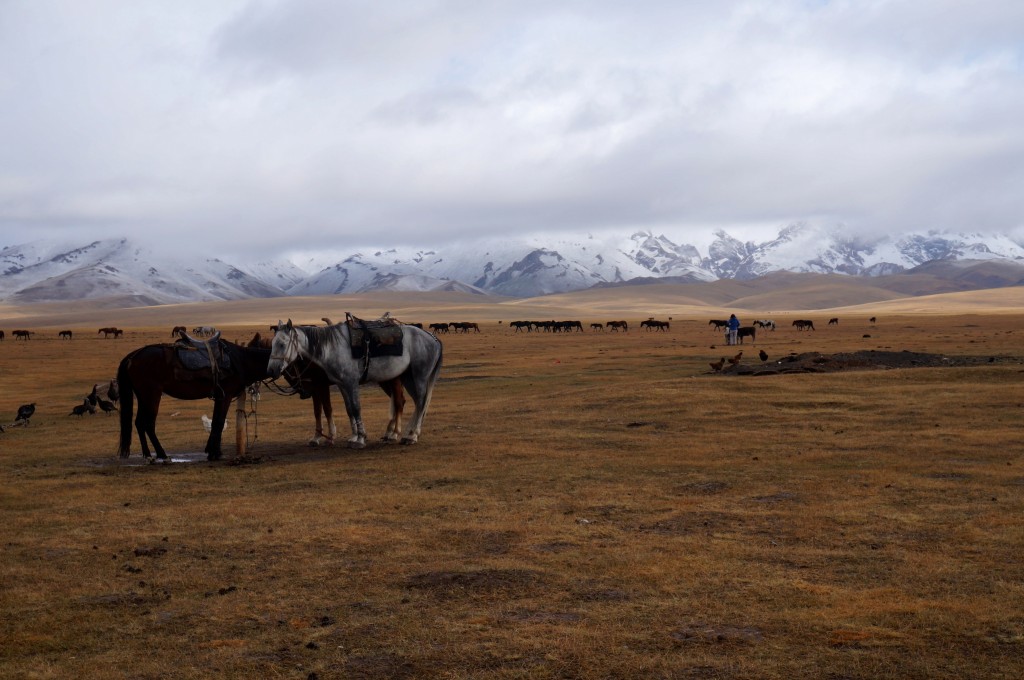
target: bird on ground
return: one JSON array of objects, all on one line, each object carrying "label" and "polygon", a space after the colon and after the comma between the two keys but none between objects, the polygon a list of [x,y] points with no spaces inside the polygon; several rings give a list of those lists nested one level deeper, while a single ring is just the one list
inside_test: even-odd
[{"label": "bird on ground", "polygon": [[111,379],[107,391],[107,396],[110,400],[115,403],[119,401],[119,387],[117,379]]},{"label": "bird on ground", "polygon": [[94,384],[91,392],[86,396],[85,400],[95,408],[98,398],[98,392],[99,384]]},{"label": "bird on ground", "polygon": [[83,404],[73,407],[72,411],[69,415],[76,415],[80,417],[84,415],[87,412],[89,412],[89,407],[88,402],[86,399]]},{"label": "bird on ground", "polygon": [[113,402],[105,400],[101,398],[98,400],[99,408],[108,414],[113,411],[117,411],[117,407]]},{"label": "bird on ground", "polygon": [[35,410],[35,403],[19,406],[15,420],[15,422],[24,420],[27,425]]},{"label": "bird on ground", "polygon": [[737,366],[740,361],[744,352],[741,350],[738,354],[733,357],[729,358],[728,361],[732,366]]},{"label": "bird on ground", "polygon": [[724,356],[719,361],[715,362],[710,362],[709,364],[713,371],[721,371],[725,363],[726,359]]},{"label": "bird on ground", "polygon": [[767,361],[768,359],[768,355],[763,349],[759,351],[759,357],[762,362]]}]

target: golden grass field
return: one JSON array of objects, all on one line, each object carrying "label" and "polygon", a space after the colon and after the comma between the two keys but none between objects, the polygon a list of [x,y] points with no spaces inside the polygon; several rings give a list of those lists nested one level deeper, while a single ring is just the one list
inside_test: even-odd
[{"label": "golden grass field", "polygon": [[[1024,405],[1024,308],[1019,289],[893,300],[811,311],[737,309],[744,321],[773,315],[780,327],[744,349],[745,364],[762,348],[774,359],[794,352],[887,349],[991,357],[993,362],[973,368],[925,368],[753,377],[711,375],[708,362],[731,353],[706,321],[730,313],[698,301],[673,304],[671,286],[514,301],[422,295],[261,300],[134,309],[101,309],[82,304],[0,309],[1,424],[10,423],[20,403],[38,403],[31,425],[0,432],[0,678],[1024,678],[1024,444],[1020,426]],[[171,325],[216,324],[228,338],[245,340],[281,317],[312,324],[350,311],[370,319],[387,309],[406,321],[479,321],[483,333],[444,336],[445,365],[418,445],[310,449],[311,403],[265,391],[249,433],[259,435],[244,464],[232,464],[231,436],[225,436],[225,461],[144,465],[135,440],[130,460],[116,459],[117,418],[68,415],[96,383],[110,380],[122,355],[145,344],[167,341]],[[165,399],[157,428],[171,456],[195,461],[206,440],[199,418],[212,404]],[[513,334],[506,324],[518,318],[628,319],[630,333]],[[382,433],[388,416],[384,394],[372,386],[363,391],[364,419],[372,436]],[[649,316],[674,317],[669,333],[643,332],[634,326]],[[794,318],[812,318],[819,330],[799,333],[787,325]],[[122,326],[126,337],[106,340],[95,329]],[[9,337],[16,326],[37,331],[29,343]],[[338,428],[348,434],[340,396]],[[75,331],[72,341],[57,340],[64,327]]]}]

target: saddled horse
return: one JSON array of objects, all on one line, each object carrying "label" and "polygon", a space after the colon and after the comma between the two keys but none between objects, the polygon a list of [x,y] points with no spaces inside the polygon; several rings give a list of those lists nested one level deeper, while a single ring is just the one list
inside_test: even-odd
[{"label": "saddled horse", "polygon": [[643,327],[647,327],[648,331],[654,330],[665,331],[669,330],[670,326],[670,322],[651,319],[641,321],[640,326]]},{"label": "saddled horse", "polygon": [[215,337],[204,344],[222,354],[215,367],[194,367],[183,364],[178,355],[180,350],[177,344],[147,345],[128,354],[120,363],[116,378],[121,394],[119,455],[123,458],[129,457],[132,436],[133,398],[138,400],[138,413],[134,420],[144,457],[149,458],[151,453],[146,438],[152,443],[157,459],[166,459],[166,453],[156,436],[155,427],[162,395],[167,394],[177,399],[190,400],[214,398],[213,419],[209,437],[204,450],[209,460],[221,459],[221,438],[229,406],[235,397],[251,384],[267,379],[267,364],[271,352],[266,349],[242,347]]},{"label": "saddled horse", "polygon": [[383,385],[398,378],[413,401],[416,410],[401,441],[402,444],[412,444],[417,441],[442,363],[442,345],[436,337],[425,331],[406,325],[401,326],[402,351],[401,355],[353,358],[351,342],[351,329],[346,322],[325,327],[295,326],[290,320],[285,324],[280,323],[272,342],[272,352],[266,369],[271,378],[278,378],[287,366],[299,358],[307,359],[324,370],[330,382],[337,386],[344,399],[353,435],[347,440],[352,448],[365,447],[366,433],[362,420],[359,389],[360,383],[371,382]]},{"label": "saddled horse", "polygon": [[709,321],[709,325],[713,326],[713,331],[719,331],[728,327],[728,320],[713,319]]},{"label": "saddled horse", "polygon": [[[333,445],[337,432],[330,393],[331,383],[323,369],[307,359],[300,358],[284,369],[282,374],[289,386],[299,394],[302,399],[311,398],[313,406],[315,425],[314,435],[308,441],[309,446],[320,446]],[[389,382],[380,383],[380,387],[390,399],[391,415],[389,422],[381,441],[390,442],[397,441],[401,430],[405,401],[405,394],[400,380],[396,378]],[[264,338],[257,332],[253,339],[248,343],[249,347],[271,348],[272,338]]]},{"label": "saddled horse", "polygon": [[73,335],[72,330],[63,330],[58,333],[60,339],[66,339],[71,340]]}]

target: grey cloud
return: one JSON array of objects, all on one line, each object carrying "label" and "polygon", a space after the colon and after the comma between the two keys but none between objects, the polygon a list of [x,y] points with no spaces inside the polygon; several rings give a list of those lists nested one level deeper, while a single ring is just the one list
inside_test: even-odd
[{"label": "grey cloud", "polygon": [[25,240],[23,234],[116,232],[199,237],[212,249],[240,247],[276,253],[297,240],[403,244],[497,233],[628,228],[702,229],[809,219],[847,225],[859,233],[935,226],[1003,231],[1024,230],[1024,158],[1023,5],[1017,2],[958,3],[753,1],[737,2],[454,2],[364,3],[321,0],[100,4],[53,1],[0,4],[0,60],[17,66],[0,75],[0,138],[0,245]]}]

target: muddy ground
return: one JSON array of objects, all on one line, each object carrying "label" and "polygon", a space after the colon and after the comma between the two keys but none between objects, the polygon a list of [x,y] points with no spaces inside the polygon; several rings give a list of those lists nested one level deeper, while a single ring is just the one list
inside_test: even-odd
[{"label": "muddy ground", "polygon": [[757,376],[799,373],[826,373],[859,370],[876,370],[927,367],[963,367],[1024,362],[1021,357],[996,356],[962,356],[905,351],[888,351],[867,350],[863,351],[824,354],[816,352],[793,353],[780,358],[770,358],[763,362],[751,364],[741,362],[733,366],[726,362],[720,373],[724,375]]}]

